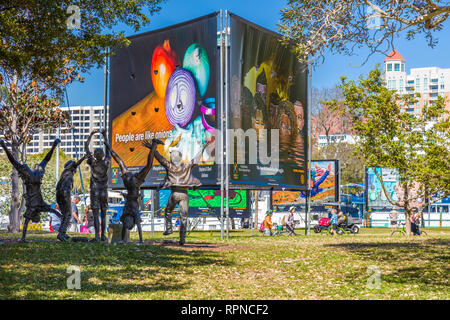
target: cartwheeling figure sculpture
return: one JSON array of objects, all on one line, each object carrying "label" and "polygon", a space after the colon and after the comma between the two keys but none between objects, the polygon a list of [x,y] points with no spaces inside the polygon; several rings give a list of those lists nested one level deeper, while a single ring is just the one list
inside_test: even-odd
[{"label": "cartwheeling figure sculpture", "polygon": [[137,225],[139,236],[139,243],[143,244],[142,236],[141,219],[139,209],[140,188],[144,181],[152,166],[155,152],[158,144],[163,144],[163,142],[157,139],[153,139],[151,143],[147,140],[142,144],[149,149],[149,152],[146,166],[136,173],[132,173],[127,167],[121,158],[112,149],[106,139],[104,142],[107,149],[111,154],[113,158],[119,165],[123,182],[127,192],[125,196],[125,203],[120,220],[122,223],[122,242],[125,241],[126,230],[132,230],[136,224]]},{"label": "cartwheeling figure sculpture", "polygon": [[81,163],[86,159],[86,155],[77,161],[70,160],[64,164],[64,168],[56,187],[56,198],[57,202],[62,214],[62,220],[57,239],[61,241],[67,241],[71,238],[66,233],[68,225],[72,215],[72,207],[71,194],[73,186],[73,180],[76,170]]},{"label": "cartwheeling figure sculpture", "polygon": [[182,155],[180,151],[174,150],[170,152],[170,162],[165,159],[157,150],[155,153],[155,157],[166,170],[167,174],[164,182],[162,188],[170,187],[171,193],[166,207],[164,216],[165,220],[165,230],[163,235],[168,235],[173,233],[172,218],[172,212],[178,203],[180,214],[180,227],[179,231],[180,235],[179,244],[183,245],[185,241],[187,226],[189,204],[188,189],[190,186],[195,188],[201,186],[201,182],[191,174],[192,168],[200,162],[203,153],[205,149],[211,142],[211,141],[204,145],[200,152],[189,162],[185,163],[182,162]]},{"label": "cartwheeling figure sculpture", "polygon": [[45,172],[45,168],[48,162],[49,162],[56,147],[60,141],[60,139],[55,139],[50,150],[39,164],[35,165],[34,170],[30,169],[27,164],[22,164],[17,161],[8,149],[4,141],[0,139],[0,145],[4,150],[9,160],[17,171],[25,186],[23,197],[25,198],[25,204],[26,210],[24,215],[25,221],[24,223],[21,241],[25,241],[28,224],[30,220],[35,223],[40,222],[40,212],[51,212],[60,217],[60,213],[56,210],[52,208],[44,201],[41,190],[42,179],[43,179]]},{"label": "cartwheeling figure sculpture", "polygon": [[[108,171],[110,166],[111,160],[110,152],[106,152],[106,156],[102,148],[95,148],[93,155],[89,149],[91,139],[94,134],[99,132],[99,130],[93,130],[85,144],[85,150],[87,159],[87,163],[91,168],[90,191],[90,203],[94,218],[95,237],[91,241],[95,242],[100,240],[99,235],[99,210],[101,213],[101,241],[106,241],[107,239],[105,235],[106,227],[106,215],[108,207]],[[106,129],[101,131],[105,142],[107,140]]]}]

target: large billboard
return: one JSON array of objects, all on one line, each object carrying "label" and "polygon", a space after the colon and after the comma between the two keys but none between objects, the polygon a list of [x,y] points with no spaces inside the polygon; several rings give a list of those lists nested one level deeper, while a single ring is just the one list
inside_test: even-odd
[{"label": "large billboard", "polygon": [[[311,196],[310,201],[315,204],[339,201],[339,160],[313,160],[311,163]],[[295,205],[304,204],[306,201],[306,192],[304,191],[295,192],[291,191],[272,191],[272,204],[277,206],[284,205]]]},{"label": "large billboard", "polygon": [[[218,121],[215,115],[219,113],[217,99],[220,88],[216,84],[219,73],[219,53],[217,47],[217,14],[215,13],[179,25],[131,37],[129,47],[116,49],[110,63],[110,112],[111,144],[113,149],[133,172],[140,170],[147,162],[148,149],[142,145],[144,140],[155,138],[164,141],[164,145],[158,146],[158,151],[168,159],[170,151],[174,149],[181,151],[183,155],[183,161],[190,161],[195,157],[207,140],[213,140]],[[203,153],[200,165],[194,168],[193,173],[204,185],[217,185],[217,168],[214,164],[215,158],[215,146],[213,142]],[[154,164],[142,187],[152,187],[160,185],[167,173],[155,158]],[[124,188],[117,162],[113,161],[110,180],[110,188]]]},{"label": "large billboard", "polygon": [[[220,217],[221,195],[221,190],[209,190],[200,189],[196,190],[188,190],[189,200],[189,217],[206,216],[213,216]],[[248,217],[250,212],[249,207],[249,203],[248,190],[229,190],[229,216],[232,218],[241,218]],[[166,207],[171,191],[169,190],[159,190],[159,205],[160,211],[156,214],[159,216],[164,216],[164,208]],[[147,211],[151,210],[150,205],[151,201],[150,196],[150,190],[143,190],[143,197],[144,211]],[[178,205],[173,212],[174,216],[179,216]],[[224,198],[224,203],[225,205],[226,198]]]},{"label": "large billboard", "polygon": [[[376,168],[367,168],[366,173],[366,186],[367,206],[370,208],[391,208],[395,207],[388,199],[385,193],[382,189],[382,185],[380,180],[375,174],[375,169],[377,174],[381,177],[386,191],[393,202],[403,202],[405,194],[400,177],[396,169],[376,167]],[[425,198],[420,196],[420,186],[417,182],[409,185],[408,197],[410,198],[410,205],[413,207],[419,207],[424,204]]]},{"label": "large billboard", "polygon": [[[374,168],[368,168],[366,177],[367,185],[367,203],[368,207],[385,207],[390,208],[394,206],[388,201],[386,196],[382,189],[382,186],[380,181],[375,174]],[[396,170],[387,168],[375,168],[377,172],[382,178],[385,188],[388,193],[393,201],[398,201],[399,182],[399,178]]]},{"label": "large billboard", "polygon": [[[299,63],[291,47],[283,45],[279,35],[251,23],[235,15],[231,15],[230,71],[228,80],[230,85],[229,98],[230,103],[229,128],[233,132],[242,131],[247,137],[244,162],[238,156],[237,141],[233,135],[228,135],[233,158],[229,159],[231,184],[254,185],[268,187],[284,187],[294,189],[307,189],[307,102],[307,69]],[[278,152],[278,163],[266,161],[274,151]],[[257,156],[255,155],[256,145],[258,146]],[[253,164],[251,158],[256,159]]]}]

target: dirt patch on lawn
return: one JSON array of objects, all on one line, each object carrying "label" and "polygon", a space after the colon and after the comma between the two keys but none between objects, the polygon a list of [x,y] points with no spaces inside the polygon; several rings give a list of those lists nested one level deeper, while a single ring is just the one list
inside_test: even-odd
[{"label": "dirt patch on lawn", "polygon": [[26,243],[32,243],[47,242],[51,242],[55,243],[56,242],[61,242],[58,240],[40,239],[28,239],[24,242],[19,239],[5,238],[7,239],[0,239],[0,245],[3,244],[7,244]]},{"label": "dirt patch on lawn", "polygon": [[227,244],[205,243],[190,243],[188,242],[183,245],[179,245],[177,240],[173,239],[173,241],[144,241],[144,244],[147,245],[161,246],[169,248],[174,248],[187,251],[214,251],[221,252],[228,251],[241,250],[245,247],[243,246],[231,245]]}]

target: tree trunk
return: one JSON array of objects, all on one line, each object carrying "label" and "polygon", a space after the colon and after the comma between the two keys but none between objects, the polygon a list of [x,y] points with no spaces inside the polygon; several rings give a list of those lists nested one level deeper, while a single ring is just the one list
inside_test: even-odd
[{"label": "tree trunk", "polygon": [[[20,203],[19,199],[20,193],[20,181],[19,176],[17,171],[13,166],[11,177],[11,203],[9,217],[9,222],[8,231],[11,233],[19,233],[20,231],[21,220],[20,217]],[[11,152],[15,159],[18,159],[19,152],[19,148],[16,143],[11,143]]]},{"label": "tree trunk", "polygon": [[411,223],[410,218],[413,213],[410,206],[409,197],[409,189],[408,182],[405,182],[404,185],[404,201],[405,207],[404,205],[405,213],[405,219],[406,235],[409,237],[411,234]]},{"label": "tree trunk", "polygon": [[406,210],[405,212],[405,223],[406,231],[406,235],[409,236],[411,235],[411,228],[410,213],[406,214]]}]

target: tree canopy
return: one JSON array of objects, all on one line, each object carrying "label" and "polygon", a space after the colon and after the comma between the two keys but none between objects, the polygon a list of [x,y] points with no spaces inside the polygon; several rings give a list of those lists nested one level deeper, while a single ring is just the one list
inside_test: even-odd
[{"label": "tree canopy", "polygon": [[[96,66],[102,66],[104,59],[104,49],[108,47],[115,47],[128,45],[128,41],[122,32],[113,31],[112,27],[122,23],[131,27],[136,31],[149,22],[149,16],[159,11],[162,0],[54,0],[50,1],[30,0],[17,0],[0,3],[0,33],[2,37],[0,45],[0,71],[11,75],[15,73],[32,75],[33,80],[38,82],[45,81],[47,85],[53,85],[56,89],[63,83],[68,82],[65,72],[69,68],[73,68],[72,73],[78,74]],[[80,19],[74,25],[78,13]]]},{"label": "tree canopy", "polygon": [[[129,44],[123,32],[112,31],[112,27],[121,24],[131,27],[136,31],[149,22],[149,16],[159,11],[164,0],[25,0],[17,0],[0,3],[0,84],[1,88],[0,103],[0,130],[9,142],[13,156],[17,159],[24,159],[26,151],[25,145],[36,130],[57,127],[68,124],[68,115],[59,109],[59,100],[64,87],[76,80],[83,80],[80,74],[93,67],[101,67],[107,54],[105,48],[125,46]],[[11,179],[11,189],[10,232],[19,232],[20,223],[19,202],[19,178],[16,170],[12,170]]]},{"label": "tree canopy", "polygon": [[445,97],[440,97],[432,103],[425,106],[420,115],[415,116],[404,111],[404,107],[417,103],[416,96],[408,94],[400,95],[393,90],[387,90],[381,71],[378,67],[369,72],[366,78],[361,77],[357,83],[343,77],[341,86],[343,93],[344,101],[330,100],[331,105],[346,106],[346,111],[353,116],[353,128],[359,140],[355,150],[355,155],[360,157],[367,167],[385,167],[397,170],[402,187],[403,196],[395,202],[383,187],[383,180],[381,176],[376,175],[381,182],[383,190],[389,202],[396,206],[404,208],[407,216],[411,214],[413,207],[420,209],[424,207],[426,203],[417,206],[416,199],[425,199],[425,193],[446,195],[450,194],[450,118],[448,113],[445,109]]},{"label": "tree canopy", "polygon": [[323,62],[325,52],[329,50],[333,53],[341,53],[352,55],[355,48],[366,47],[371,51],[366,60],[374,53],[378,52],[388,55],[394,48],[394,38],[402,32],[406,31],[406,37],[409,41],[419,34],[424,35],[429,46],[434,46],[437,42],[435,32],[442,29],[450,14],[450,6],[447,0],[427,0],[423,1],[409,0],[349,0],[345,1],[337,0],[289,0],[287,7],[283,9],[279,28],[286,40],[294,40],[299,58],[305,62],[309,59],[316,64]]}]

